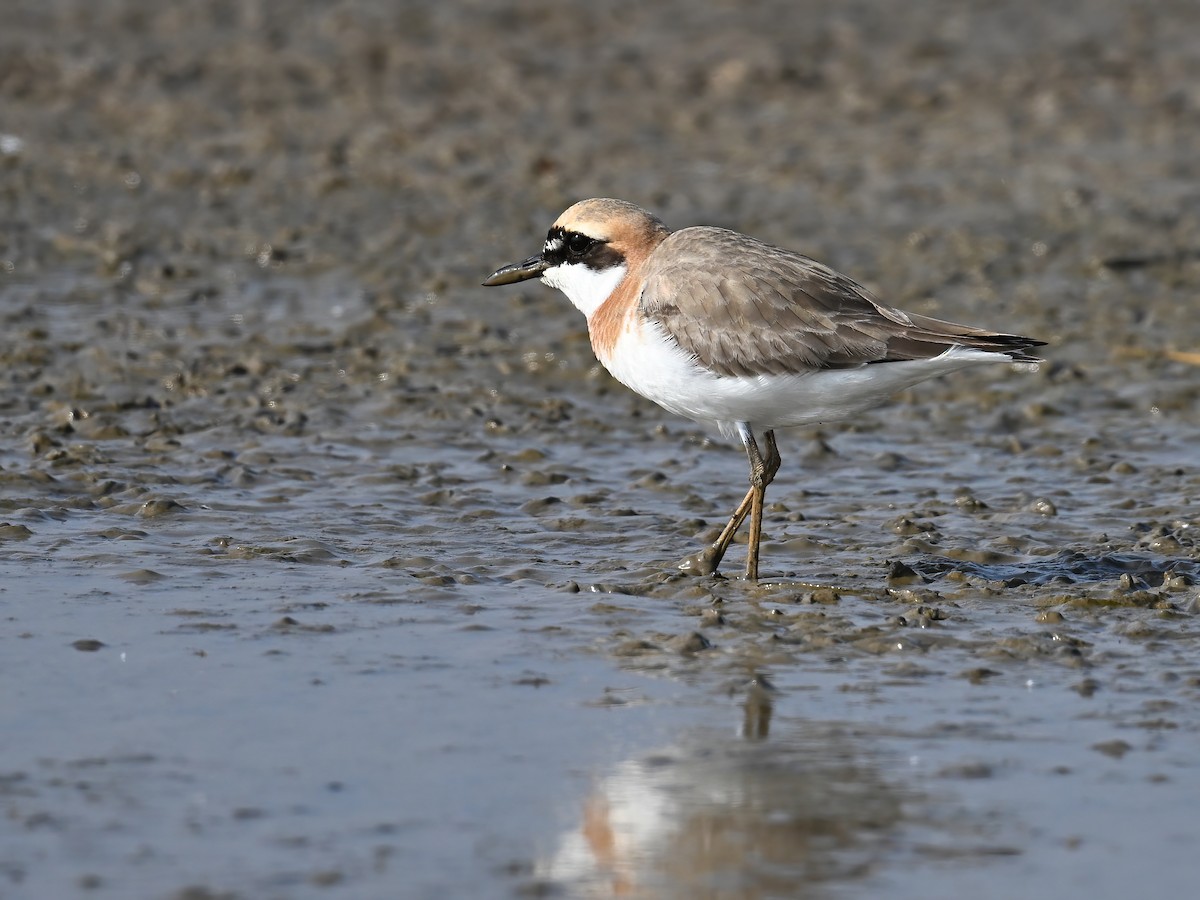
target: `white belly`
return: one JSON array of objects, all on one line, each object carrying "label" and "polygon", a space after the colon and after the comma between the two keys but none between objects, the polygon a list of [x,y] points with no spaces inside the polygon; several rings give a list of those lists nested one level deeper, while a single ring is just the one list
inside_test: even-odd
[{"label": "white belly", "polygon": [[600,359],[613,376],[626,386],[673,413],[701,422],[716,424],[725,435],[735,436],[738,421],[763,430],[829,422],[850,417],[881,404],[895,393],[923,380],[979,364],[1011,361],[1005,355],[957,347],[932,359],[863,365],[855,368],[819,370],[799,374],[721,377],[704,368],[688,355],[657,325],[644,324],[639,328],[625,328],[608,359]]}]

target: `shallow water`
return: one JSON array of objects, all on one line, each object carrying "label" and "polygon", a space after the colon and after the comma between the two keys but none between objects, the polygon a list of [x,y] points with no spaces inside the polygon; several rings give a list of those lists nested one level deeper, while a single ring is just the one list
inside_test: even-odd
[{"label": "shallow water", "polygon": [[[7,337],[0,374],[0,897],[277,897],[338,896],[947,897],[1190,895],[1200,689],[1200,469],[1197,165],[1200,65],[1188,3],[1011,8],[929,2],[897,22],[884,4],[741,5],[564,7],[371,3],[279,9],[72,3],[13,5],[0,41],[0,317]],[[576,312],[545,287],[477,288],[494,267],[529,254],[560,209],[592,193],[635,198],[679,225],[702,221],[738,228],[824,258],[908,309],[1047,338],[1047,361],[1036,374],[1000,368],[922,385],[862,421],[780,435],[784,465],[768,496],[762,585],[737,580],[744,544],[733,547],[722,578],[683,578],[675,564],[710,540],[745,490],[742,452],[630,395],[597,368]]]}]

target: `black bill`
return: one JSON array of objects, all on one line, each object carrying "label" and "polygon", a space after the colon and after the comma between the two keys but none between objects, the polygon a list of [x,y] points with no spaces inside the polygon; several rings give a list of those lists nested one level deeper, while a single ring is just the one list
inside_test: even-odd
[{"label": "black bill", "polygon": [[501,268],[488,277],[482,284],[486,286],[497,286],[515,283],[539,277],[549,265],[542,255],[537,255],[519,263],[510,264]]}]

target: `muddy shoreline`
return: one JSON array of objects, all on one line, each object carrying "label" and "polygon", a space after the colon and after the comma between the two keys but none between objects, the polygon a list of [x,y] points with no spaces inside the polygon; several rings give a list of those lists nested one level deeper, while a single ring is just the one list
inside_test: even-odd
[{"label": "muddy shoreline", "polygon": [[[1200,364],[1199,12],[1192,3],[920,3],[898,17],[888,3],[634,4],[147,3],[14,2],[0,34],[0,603],[7,623],[0,634],[0,897],[609,896],[1184,896],[1190,888],[1200,681]],[[561,296],[535,283],[499,293],[478,286],[495,267],[533,252],[558,212],[583,196],[622,196],[670,223],[728,226],[829,262],[900,308],[1047,339],[1040,371],[969,373],[920,386],[862,421],[780,435],[783,463],[765,519],[764,584],[680,576],[674,565],[711,539],[745,489],[742,451],[628,393],[595,364],[582,320]]]}]

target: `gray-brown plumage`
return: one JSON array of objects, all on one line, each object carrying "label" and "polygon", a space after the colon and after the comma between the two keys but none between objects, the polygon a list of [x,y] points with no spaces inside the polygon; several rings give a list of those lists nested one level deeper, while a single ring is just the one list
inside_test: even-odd
[{"label": "gray-brown plumage", "polygon": [[712,545],[681,563],[682,570],[703,575],[716,571],[736,531],[750,518],[746,578],[756,581],[765,493],[781,463],[773,429],[847,418],[881,403],[896,391],[961,368],[1007,360],[1037,362],[1026,350],[1045,342],[951,323],[886,307],[851,279],[809,258],[724,229],[697,226],[672,233],[656,216],[626,201],[595,199],[574,204],[551,226],[540,254],[498,269],[483,283],[500,286],[538,277],[563,291],[586,318],[596,357],[622,382],[665,408],[739,436],[746,449],[750,472],[750,489]]},{"label": "gray-brown plumage", "polygon": [[740,376],[771,375],[936,357],[955,345],[1006,354],[1015,361],[1037,361],[1023,350],[1043,343],[1016,335],[995,333],[900,311],[880,304],[867,290],[843,275],[811,259],[726,229],[693,226],[668,235],[646,262],[640,308],[704,366],[722,375]]}]

